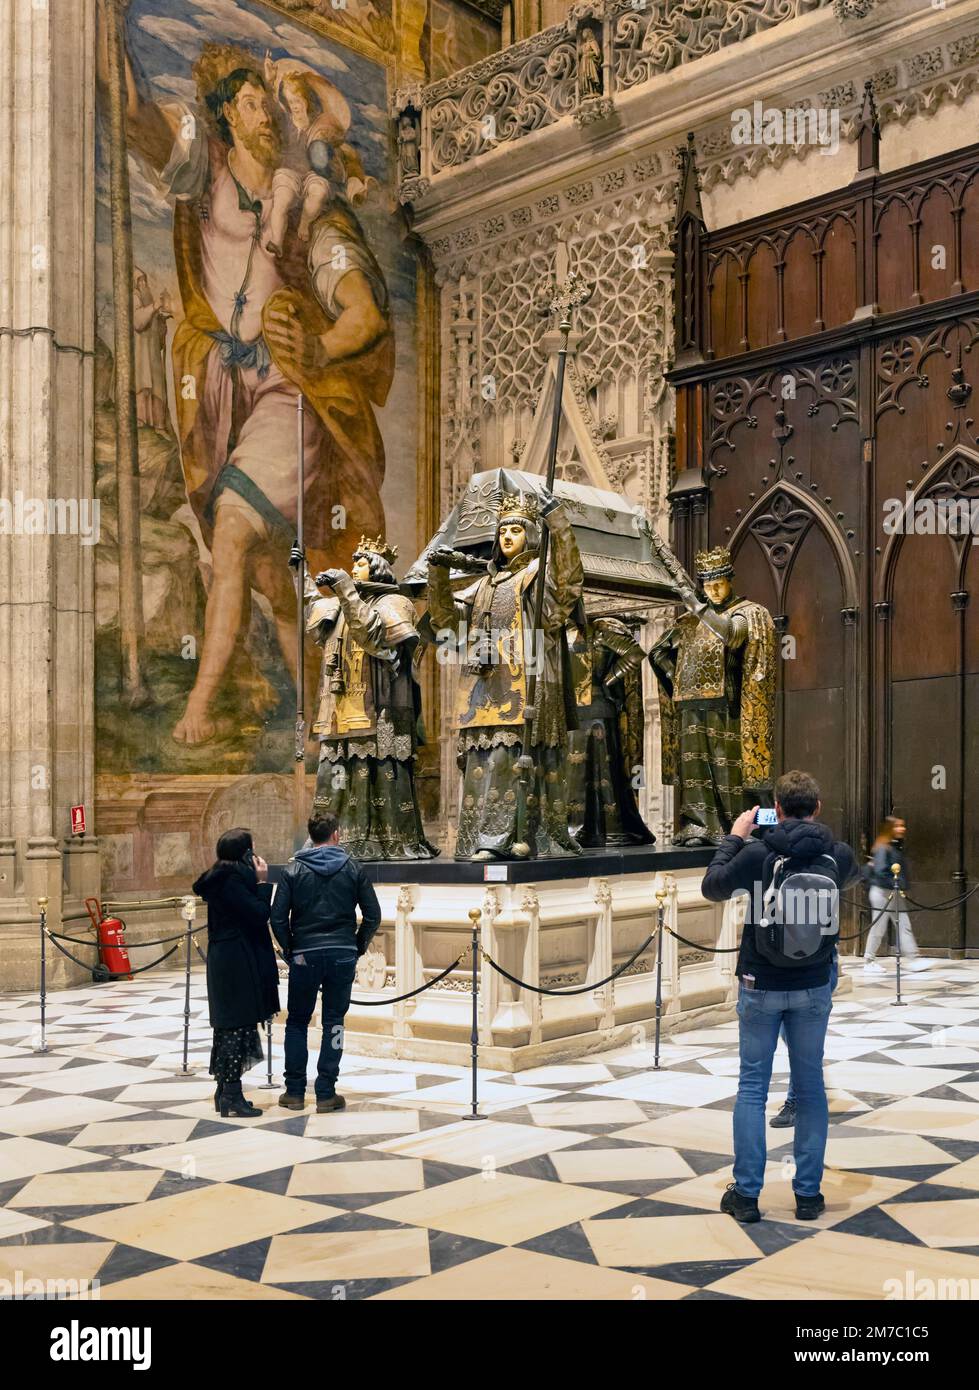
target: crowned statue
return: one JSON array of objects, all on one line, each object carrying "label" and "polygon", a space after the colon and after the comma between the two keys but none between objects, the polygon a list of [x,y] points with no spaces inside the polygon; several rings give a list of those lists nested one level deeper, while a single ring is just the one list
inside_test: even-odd
[{"label": "crowned statue", "polygon": [[663,782],[675,786],[675,845],[697,845],[718,843],[740,813],[750,805],[770,799],[772,783],[776,635],[771,614],[762,605],[736,597],[733,591],[734,572],[729,549],[720,547],[696,555],[696,572],[704,597],[699,597],[688,577],[677,567],[680,598],[687,610],[648,655],[660,687]]},{"label": "crowned statue", "polygon": [[[495,540],[485,576],[454,594],[450,580],[450,567],[465,566],[470,557],[439,545],[428,554],[428,614],[441,646],[450,635],[462,666],[454,721],[459,734],[458,762],[463,778],[455,857],[479,860],[569,855],[581,849],[568,827],[567,781],[569,729],[576,725],[575,704],[565,627],[582,594],[583,572],[579,549],[564,505],[543,489],[539,495],[503,493],[497,510]],[[541,526],[547,526],[550,538],[545,574],[538,572]],[[535,630],[537,586],[544,583],[539,630]],[[528,702],[529,677],[534,676],[533,705]]]},{"label": "crowned statue", "polygon": [[642,686],[643,650],[625,622],[615,617],[587,617],[576,611],[569,625],[568,636],[577,706],[578,728],[569,733],[569,821],[576,839],[585,848],[653,843],[654,837],[640,816],[633,779],[642,772],[644,720]]},{"label": "crowned statue", "polygon": [[[415,610],[410,599],[399,591],[392,566],[398,552],[381,539],[362,537],[353,557],[352,574],[331,568],[305,581],[306,628],[324,649],[313,731],[320,739],[320,756],[313,810],[337,814],[340,824],[340,842],[359,859],[429,859],[439,853],[425,838],[414,776],[417,747],[424,742],[419,687],[414,675],[412,658],[418,639]],[[324,587],[332,591],[330,598],[317,592]]]}]

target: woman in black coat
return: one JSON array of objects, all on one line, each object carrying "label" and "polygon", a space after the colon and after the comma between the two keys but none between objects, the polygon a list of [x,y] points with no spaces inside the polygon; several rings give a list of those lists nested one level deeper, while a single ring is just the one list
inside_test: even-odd
[{"label": "woman in black coat", "polygon": [[255,1117],[263,1112],[243,1098],[241,1075],[264,1058],[258,1026],[279,1012],[278,973],[269,928],[272,887],[267,881],[268,866],[260,856],[254,854],[252,836],[249,830],[238,827],[221,835],[216,846],[217,862],[194,883],[193,890],[206,901],[208,909],[207,981],[210,1022],[215,1034],[209,1069],[216,1080],[215,1107],[223,1115]]}]

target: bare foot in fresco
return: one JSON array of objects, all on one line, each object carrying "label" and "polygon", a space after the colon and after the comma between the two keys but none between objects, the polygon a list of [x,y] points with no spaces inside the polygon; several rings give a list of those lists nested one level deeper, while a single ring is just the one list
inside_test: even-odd
[{"label": "bare foot in fresco", "polygon": [[174,741],[193,746],[207,741],[213,737],[215,732],[215,725],[207,715],[205,708],[196,709],[189,702],[184,715],[174,728],[172,736]]}]

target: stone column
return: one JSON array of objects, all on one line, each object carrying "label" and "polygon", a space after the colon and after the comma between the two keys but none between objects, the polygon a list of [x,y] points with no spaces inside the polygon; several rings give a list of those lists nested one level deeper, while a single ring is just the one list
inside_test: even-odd
[{"label": "stone column", "polygon": [[[94,798],[94,553],[93,537],[94,210],[94,0],[6,0],[4,44],[0,53],[0,192],[5,236],[0,241],[0,502],[6,513],[0,531],[0,876],[0,989],[32,988],[37,979],[37,936],[33,923],[38,896],[47,895],[52,929],[81,908],[82,897],[98,892],[98,854],[94,837],[69,845],[69,805],[84,802],[91,827]],[[55,953],[51,973],[54,983],[84,978],[84,972]]]}]

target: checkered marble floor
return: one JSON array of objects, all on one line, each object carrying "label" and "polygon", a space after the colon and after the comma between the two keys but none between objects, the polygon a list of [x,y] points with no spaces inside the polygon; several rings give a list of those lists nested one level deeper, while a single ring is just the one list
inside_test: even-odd
[{"label": "checkered marble floor", "polygon": [[[341,1083],[349,1108],[324,1116],[280,1110],[260,1068],[246,1077],[246,1091],[265,1111],[259,1120],[220,1120],[213,1109],[204,982],[195,974],[191,1002],[191,1078],[182,1077],[183,976],[164,973],[52,995],[47,1054],[36,1054],[38,1006],[33,996],[0,996],[0,1278],[99,1279],[102,1299],[836,1299],[880,1299],[909,1278],[979,1279],[979,962],[938,963],[906,980],[907,1008],[892,1007],[893,979],[854,976],[855,988],[834,1006],[826,1049],[832,1114],[825,1179],[826,1213],[815,1223],[796,1222],[791,1195],[791,1131],[771,1131],[763,1221],[745,1229],[717,1211],[732,1162],[731,1117],[737,1083],[736,1023],[681,1033],[664,1047],[661,1071],[644,1044],[514,1074],[480,1074],[482,1121],[467,1121],[470,1076],[460,1067],[345,1055]],[[776,1057],[770,1111],[782,1104],[789,1062],[781,1049]],[[280,1082],[281,1032],[276,1029],[273,1067]]]}]

